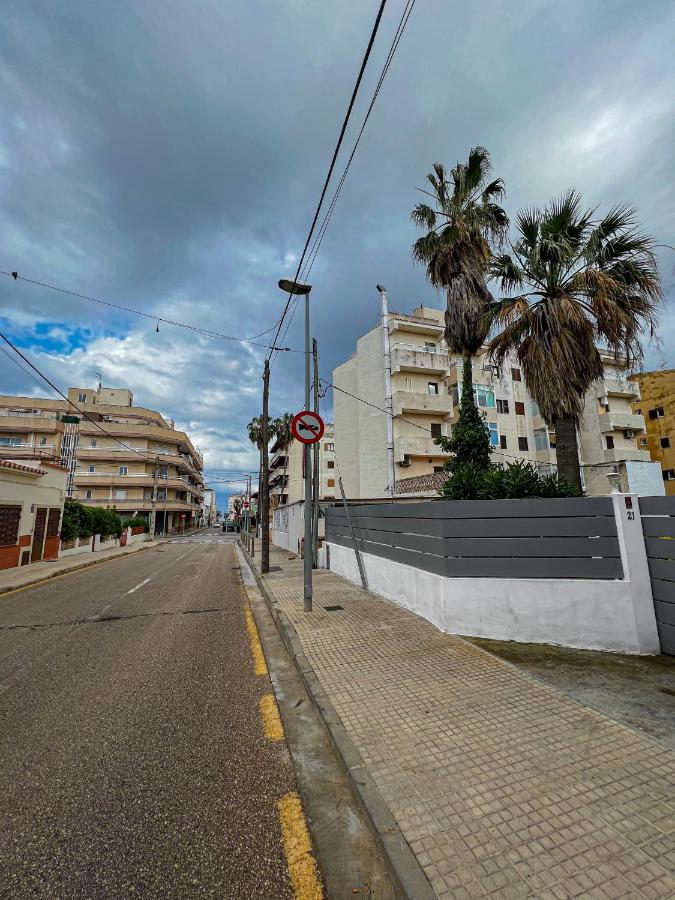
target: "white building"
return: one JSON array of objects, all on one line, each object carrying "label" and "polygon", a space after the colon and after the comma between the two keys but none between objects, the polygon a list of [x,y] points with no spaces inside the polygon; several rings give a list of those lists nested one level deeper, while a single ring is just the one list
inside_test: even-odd
[{"label": "white building", "polygon": [[[419,306],[411,314],[389,313],[395,480],[401,493],[435,494],[434,472],[440,485],[443,464],[448,457],[435,443],[437,435],[449,435],[458,413],[463,363],[461,356],[449,354],[444,339],[444,314],[442,310]],[[333,372],[334,392],[335,448],[347,495],[351,498],[377,498],[387,496],[385,384],[382,329],[379,325],[358,339],[355,354]],[[587,493],[610,493],[613,487],[659,493],[648,453],[638,449],[635,436],[645,431],[644,418],[631,412],[630,401],[640,393],[636,383],[608,364],[607,377],[589,391],[580,425],[579,442]],[[478,406],[483,412],[493,448],[492,461],[506,463],[521,459],[544,465],[550,472],[555,466],[555,435],[542,418],[536,405],[527,392],[520,368],[515,360],[498,373],[483,352],[472,359],[473,385]],[[361,403],[349,394],[368,402]]]}]

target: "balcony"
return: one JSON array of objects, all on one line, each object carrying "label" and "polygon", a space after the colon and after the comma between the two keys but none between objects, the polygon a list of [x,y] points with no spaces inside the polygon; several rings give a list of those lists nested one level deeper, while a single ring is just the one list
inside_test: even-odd
[{"label": "balcony", "polygon": [[608,412],[598,416],[599,426],[602,433],[617,431],[630,430],[637,432],[643,432],[646,430],[644,416],[635,414],[609,411]]},{"label": "balcony", "polygon": [[453,405],[451,396],[447,393],[435,394],[398,390],[392,394],[394,416],[408,413],[427,414],[439,416],[450,416],[453,412]]},{"label": "balcony", "polygon": [[604,461],[611,463],[617,463],[627,461],[633,461],[652,462],[650,452],[629,448],[615,448],[613,449],[605,449],[603,452]]},{"label": "balcony", "polygon": [[444,453],[431,437],[419,436],[421,437],[401,437],[395,438],[394,447],[395,461],[400,463],[403,462],[406,456],[413,457],[424,457],[431,458],[433,457],[445,459],[449,457],[449,453]]},{"label": "balcony", "polygon": [[424,373],[441,377],[447,376],[450,364],[447,351],[437,349],[433,350],[425,349],[423,345],[395,343],[392,348],[392,375],[401,372],[411,372]]},{"label": "balcony", "polygon": [[602,392],[597,396],[612,396],[627,399],[633,401],[641,400],[640,389],[637,381],[632,381],[628,379],[605,377],[600,388],[598,390]]},{"label": "balcony", "polygon": [[64,430],[61,422],[57,421],[56,414],[25,414],[3,409],[0,412],[0,432],[8,431],[25,432],[55,432]]},{"label": "balcony", "polygon": [[[95,498],[87,499],[84,492],[75,492],[73,498],[85,506],[107,508],[115,508],[119,511],[130,512],[135,510],[142,511],[150,511],[153,505],[150,499],[128,498],[121,499]],[[196,503],[173,499],[159,500],[155,504],[157,511],[191,511],[197,514],[201,509],[201,503]]]}]

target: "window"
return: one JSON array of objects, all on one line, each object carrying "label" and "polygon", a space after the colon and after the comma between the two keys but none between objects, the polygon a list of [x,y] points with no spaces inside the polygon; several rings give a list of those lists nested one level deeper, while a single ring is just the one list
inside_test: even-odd
[{"label": "window", "polygon": [[662,437],[660,440],[660,446],[663,448],[669,448],[670,446],[670,442],[669,437]]},{"label": "window", "polygon": [[529,447],[528,446],[528,441],[527,437],[518,437],[518,447],[520,451],[528,451]]},{"label": "window", "polygon": [[332,460],[328,460],[327,463],[327,468],[330,469],[334,469],[335,465],[334,461]]},{"label": "window", "polygon": [[649,418],[651,419],[664,418],[664,411],[663,407],[659,407],[649,410]]},{"label": "window", "polygon": [[432,342],[425,342],[424,346],[426,351],[431,352],[435,352],[436,350],[436,344]]},{"label": "window", "polygon": [[330,452],[334,452],[334,443],[330,442],[324,444],[324,450]]},{"label": "window", "polygon": [[46,437],[42,437],[40,440],[40,446],[46,446],[47,441]]},{"label": "window", "polygon": [[516,401],[514,405],[515,405],[515,411],[516,415],[525,416],[525,406],[524,402]]},{"label": "window", "polygon": [[438,438],[442,435],[441,428],[441,423],[431,423],[431,434],[434,439]]},{"label": "window", "polygon": [[542,428],[534,430],[535,450],[540,451],[547,450],[549,446],[549,440],[547,428]]},{"label": "window", "polygon": [[489,433],[490,439],[490,444],[496,447],[499,443],[499,435],[497,423],[487,422],[487,428]]},{"label": "window", "polygon": [[642,437],[641,439],[640,437],[640,442],[641,446],[647,446],[647,439],[646,437]]},{"label": "window", "polygon": [[160,466],[158,469],[158,477],[164,479],[168,478],[168,466]]},{"label": "window", "polygon": [[88,500],[92,499],[92,490],[86,490],[85,495],[85,499],[89,499]]},{"label": "window", "polygon": [[119,475],[125,476],[128,475],[128,467],[126,466],[121,466],[123,465],[119,466]]},{"label": "window", "polygon": [[442,466],[433,466],[433,472],[436,473],[440,473],[444,471],[444,467]]},{"label": "window", "polygon": [[531,402],[531,414],[534,418],[535,417],[540,415],[540,411],[537,403],[533,400]]},{"label": "window", "polygon": [[518,368],[512,368],[511,371],[511,376],[513,381],[515,382],[519,382],[522,380],[521,375],[521,370]]},{"label": "window", "polygon": [[675,480],[675,469],[668,469],[663,471],[663,480],[668,481]]},{"label": "window", "polygon": [[90,473],[90,474],[95,472],[95,466],[93,465],[89,465],[88,468],[88,473]]},{"label": "window", "polygon": [[330,487],[334,487],[335,485],[335,480],[333,479],[327,479],[327,486]]},{"label": "window", "polygon": [[635,415],[642,415],[642,410],[640,409],[636,409],[635,411]]},{"label": "window", "polygon": [[78,396],[78,402],[82,403],[86,403],[87,398],[85,393],[79,393]]},{"label": "window", "polygon": [[115,492],[115,499],[125,499],[126,497],[126,490],[122,489],[116,489]]},{"label": "window", "polygon": [[479,407],[489,409],[495,409],[495,401],[494,392],[485,386],[479,385],[475,385],[475,395],[476,403]]},{"label": "window", "polygon": [[0,440],[0,446],[21,446],[22,442],[21,438],[17,437],[2,437]]},{"label": "window", "polygon": [[161,500],[166,500],[167,498],[167,493],[166,489],[161,489],[163,490],[158,490],[158,499]]},{"label": "window", "polygon": [[434,382],[428,382],[428,394],[433,395],[438,395],[439,392],[438,387],[438,383]]},{"label": "window", "polygon": [[500,435],[500,447],[503,451],[507,449],[507,439],[506,435]]},{"label": "window", "polygon": [[90,442],[90,446],[92,447],[96,447],[97,445],[97,440],[96,438],[92,438]]},{"label": "window", "polygon": [[14,545],[18,541],[21,512],[22,507],[19,505],[4,505],[0,507],[0,546]]},{"label": "window", "polygon": [[502,414],[509,414],[509,400],[497,399],[496,402],[497,413]]},{"label": "window", "polygon": [[614,449],[614,437],[610,435],[606,435],[606,445],[607,449]]}]

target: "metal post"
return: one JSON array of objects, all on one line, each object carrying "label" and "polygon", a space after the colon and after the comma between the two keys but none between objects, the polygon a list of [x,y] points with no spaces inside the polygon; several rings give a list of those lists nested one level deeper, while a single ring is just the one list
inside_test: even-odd
[{"label": "metal post", "polygon": [[[304,455],[304,577],[304,611],[312,612],[312,556],[312,476],[310,452],[310,445],[304,444]],[[305,409],[310,410],[310,323],[309,290],[305,295]]]},{"label": "metal post", "polygon": [[[312,565],[315,570],[318,566],[318,537],[319,505],[320,443],[318,440],[313,446],[313,493],[314,499],[312,525]],[[314,373],[313,394],[314,412],[319,416],[319,391],[318,368],[318,344],[315,337],[312,342]]]},{"label": "metal post", "polygon": [[156,516],[157,494],[158,466],[158,459],[156,459],[153,466],[153,480],[151,500],[151,511],[150,516],[149,531],[151,539],[154,538],[156,531]]},{"label": "metal post", "polygon": [[343,505],[352,537],[356,557],[361,579],[363,589],[366,590],[368,589],[367,579],[356,537],[355,530],[351,518],[344,490],[341,476],[339,476],[338,481],[343,503]]},{"label": "metal post", "polygon": [[265,359],[263,382],[263,410],[262,433],[262,459],[261,488],[259,492],[258,505],[259,514],[258,519],[260,523],[262,544],[261,553],[261,573],[269,573],[269,533],[268,520],[269,480],[268,457],[269,423],[268,407],[269,409],[269,359]]},{"label": "metal post", "polygon": [[393,434],[393,414],[391,368],[391,357],[388,312],[388,301],[385,287],[381,285],[376,285],[381,297],[383,350],[386,423],[386,443],[387,458],[386,489],[389,496],[392,500],[395,495],[394,441]]}]

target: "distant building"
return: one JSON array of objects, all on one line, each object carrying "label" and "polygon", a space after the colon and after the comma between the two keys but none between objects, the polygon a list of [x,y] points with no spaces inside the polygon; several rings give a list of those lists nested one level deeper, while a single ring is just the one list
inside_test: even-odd
[{"label": "distant building", "polygon": [[217,516],[217,511],[215,490],[211,489],[204,489],[204,493],[202,503],[202,522],[205,527],[210,527],[216,524]]},{"label": "distant building", "polygon": [[[245,498],[243,494],[233,494],[228,497],[227,514],[227,519],[234,520],[236,517],[236,504],[243,504]],[[240,506],[240,512],[243,507]]]},{"label": "distant building", "polygon": [[65,469],[51,461],[16,460],[0,459],[0,570],[44,560],[55,559],[59,556],[61,526],[67,474]]},{"label": "distant building", "polygon": [[174,422],[154,410],[133,406],[133,393],[128,389],[94,388],[69,388],[69,401],[17,396],[0,396],[0,458],[51,460],[63,463],[69,470],[67,494],[87,506],[114,507],[122,517],[150,517],[155,489],[156,530],[161,533],[180,531],[196,525],[201,515],[203,488],[203,457],[186,433],[175,429]]},{"label": "distant building", "polygon": [[[391,360],[395,478],[397,495],[433,496],[443,477],[443,465],[449,456],[435,444],[436,436],[449,436],[460,408],[463,357],[448,352],[444,337],[444,314],[442,310],[419,306],[411,314],[389,313]],[[379,325],[358,339],[355,355],[334,370],[335,451],[349,498],[385,498],[387,481],[385,391],[382,330]],[[579,429],[580,452],[587,493],[606,494],[616,486],[625,490],[645,487],[650,494],[655,490],[654,470],[648,454],[638,448],[635,437],[645,430],[644,420],[630,409],[630,398],[637,396],[638,386],[607,361],[607,377],[589,391]],[[482,351],[472,359],[473,387],[477,403],[484,416],[493,449],[492,461],[507,463],[519,459],[539,464],[546,472],[556,470],[555,435],[543,419],[535,402],[529,397],[517,360],[510,361],[499,374]]]},{"label": "distant building", "polygon": [[[270,473],[269,480],[270,492],[270,511],[281,505],[287,505],[304,499],[304,488],[303,445],[293,438],[288,448],[281,448],[276,440],[272,445],[269,465]],[[329,501],[339,496],[337,485],[337,473],[335,459],[335,436],[333,423],[326,423],[324,435],[319,443],[319,499]]]},{"label": "distant building", "polygon": [[635,376],[639,382],[641,398],[633,403],[634,413],[644,416],[646,426],[646,434],[640,436],[639,445],[650,453],[651,459],[659,465],[666,495],[675,496],[675,369],[658,371],[640,373]]}]

